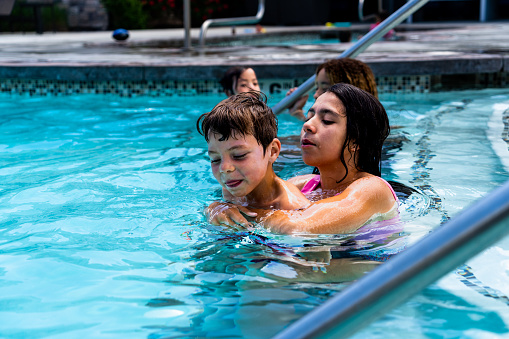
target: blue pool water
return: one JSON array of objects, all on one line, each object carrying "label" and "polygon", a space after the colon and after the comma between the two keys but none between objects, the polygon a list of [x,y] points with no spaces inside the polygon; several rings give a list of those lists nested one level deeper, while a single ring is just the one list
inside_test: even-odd
[{"label": "blue pool water", "polygon": [[[393,130],[384,152],[383,176],[413,189],[402,194],[401,215],[405,230],[377,243],[352,242],[352,236],[318,236],[303,238],[273,235],[260,229],[256,236],[207,225],[201,211],[206,205],[220,196],[219,186],[211,175],[204,140],[195,130],[196,118],[223,98],[219,96],[199,96],[156,98],[124,98],[101,96],[33,97],[0,95],[0,338],[270,338],[389,257],[409,246],[443,222],[509,179],[509,157],[507,141],[508,90],[483,90],[381,98],[390,115]],[[509,239],[505,239],[355,335],[359,338],[442,338],[447,337],[488,338],[509,336]],[[275,169],[284,178],[311,171],[300,160],[295,135],[299,134],[300,123],[283,114],[279,120],[284,149]],[[331,260],[327,255],[332,252],[350,254]]]},{"label": "blue pool water", "polygon": [[260,47],[267,46],[285,46],[290,47],[298,46],[321,45],[336,45],[342,42],[349,42],[354,43],[367,32],[353,32],[349,34],[345,32],[346,36],[341,41],[338,32],[332,32],[327,36],[323,36],[319,33],[302,33],[297,36],[293,35],[275,36],[267,36],[262,34],[250,35],[246,35],[241,39],[208,43],[208,45],[217,47],[220,46],[256,46]]}]

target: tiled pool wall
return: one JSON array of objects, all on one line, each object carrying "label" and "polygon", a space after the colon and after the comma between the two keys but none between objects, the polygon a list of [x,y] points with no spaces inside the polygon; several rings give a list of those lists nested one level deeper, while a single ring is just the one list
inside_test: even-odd
[{"label": "tiled pool wall", "polygon": [[[217,80],[183,80],[149,81],[142,80],[138,81],[121,80],[117,81],[113,80],[83,81],[37,79],[2,79],[0,85],[0,92],[16,94],[43,95],[101,94],[113,94],[127,97],[132,96],[155,96],[213,94],[222,93],[222,88]],[[379,93],[426,93],[432,89],[431,76],[407,76],[405,77],[383,77],[377,78]],[[298,79],[259,79],[261,91],[269,95],[283,93],[303,83],[306,79],[300,78]]]},{"label": "tiled pool wall", "polygon": [[[100,80],[50,79],[10,78],[0,78],[0,92],[5,93],[35,95],[33,96],[88,94],[109,94],[118,95],[123,97],[144,96],[198,95],[222,93],[222,89],[217,79],[205,80],[126,80],[104,79]],[[498,72],[496,73],[461,74],[437,75],[416,75],[382,76],[376,77],[379,94],[402,94],[425,93],[447,90],[485,88],[502,88],[509,87],[509,72]],[[268,95],[284,93],[290,89],[299,85],[308,78],[299,78],[289,79],[267,78],[259,78],[261,90]]]},{"label": "tiled pool wall", "polygon": [[[87,81],[40,79],[0,79],[0,92],[16,94],[45,95],[99,94],[113,94],[123,96],[166,96],[175,94],[186,95],[221,93],[222,89],[217,80],[167,80],[151,81],[107,80]],[[509,86],[509,76],[507,72],[493,73],[487,74],[425,75],[415,75],[391,77],[387,76],[376,77],[379,94],[420,93],[426,93],[439,90],[449,90],[471,88],[501,88]],[[281,93],[304,82],[304,78],[297,79],[260,79],[261,90],[268,94]]]}]

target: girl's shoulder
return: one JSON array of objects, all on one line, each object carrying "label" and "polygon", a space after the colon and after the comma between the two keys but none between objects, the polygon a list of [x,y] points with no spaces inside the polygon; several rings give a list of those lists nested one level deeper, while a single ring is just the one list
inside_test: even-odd
[{"label": "girl's shoulder", "polygon": [[[398,200],[396,195],[391,185],[386,181],[380,177],[370,174],[369,174],[356,180],[348,186],[349,193],[353,191],[360,192],[369,200],[370,197],[380,201],[386,200],[385,201],[393,203]],[[387,199],[379,199],[383,197]]]},{"label": "girl's shoulder", "polygon": [[302,175],[291,178],[286,181],[294,185],[300,190],[302,190],[302,189],[308,181],[316,177],[316,174],[305,174],[307,175]]}]

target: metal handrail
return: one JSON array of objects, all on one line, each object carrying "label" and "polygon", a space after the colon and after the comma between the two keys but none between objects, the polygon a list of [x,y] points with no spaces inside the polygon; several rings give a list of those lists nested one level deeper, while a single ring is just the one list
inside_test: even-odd
[{"label": "metal handrail", "polygon": [[[413,0],[408,2],[391,15],[367,34],[351,47],[342,53],[338,58],[348,57],[353,58],[362,52],[373,43],[381,38],[390,30],[400,23],[425,4],[429,0]],[[283,99],[271,109],[277,115],[290,106],[299,98],[306,94],[314,85],[316,75],[312,75],[291,94]]]},{"label": "metal handrail", "polygon": [[[372,18],[376,16],[376,14],[372,14],[367,16],[364,16],[364,6],[365,0],[359,0],[358,9],[359,20],[362,22]],[[378,12],[381,12],[383,7],[382,6],[382,0],[378,0]]]},{"label": "metal handrail", "polygon": [[203,49],[205,45],[205,35],[209,27],[219,26],[240,25],[256,24],[261,20],[264,14],[265,10],[265,0],[259,0],[258,12],[257,12],[256,16],[250,17],[229,18],[215,19],[209,19],[204,22],[201,27],[199,40],[200,48]]},{"label": "metal handrail", "polygon": [[406,250],[390,259],[331,299],[296,322],[273,339],[330,338],[344,338],[351,335],[423,289],[472,257],[501,239],[509,233],[509,180],[501,186]]},{"label": "metal handrail", "polygon": [[191,11],[190,0],[184,0],[183,3],[183,12],[184,34],[184,50],[189,51],[191,48],[191,33],[190,35],[191,27]]}]

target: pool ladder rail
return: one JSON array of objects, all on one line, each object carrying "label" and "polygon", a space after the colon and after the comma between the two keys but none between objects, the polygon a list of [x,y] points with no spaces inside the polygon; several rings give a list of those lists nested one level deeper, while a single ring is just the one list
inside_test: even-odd
[{"label": "pool ladder rail", "polygon": [[[203,23],[200,29],[199,44],[201,50],[205,49],[205,38],[207,30],[211,27],[227,26],[234,25],[245,25],[256,24],[260,22],[265,12],[265,0],[259,0],[258,10],[256,15],[251,17],[226,18],[216,19],[209,19],[204,22]],[[190,0],[184,0],[184,2],[188,2]]]},{"label": "pool ladder rail", "polygon": [[[358,42],[338,56],[338,58],[348,57],[350,58],[354,58],[366,49],[373,43],[379,40],[388,32],[428,2],[428,0],[411,0],[406,3],[376,27],[361,38]],[[291,106],[296,100],[309,92],[313,88],[316,75],[312,75],[291,94],[282,99],[279,103],[273,106],[272,109],[276,115],[282,113],[287,108]]]}]

